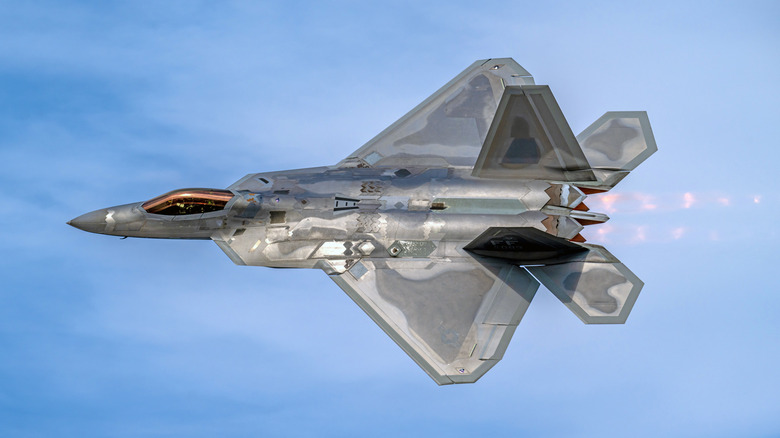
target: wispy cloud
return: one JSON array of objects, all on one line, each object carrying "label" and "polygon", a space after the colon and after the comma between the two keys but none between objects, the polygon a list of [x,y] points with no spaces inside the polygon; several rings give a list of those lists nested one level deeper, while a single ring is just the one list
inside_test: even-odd
[{"label": "wispy cloud", "polygon": [[[762,252],[776,231],[751,225],[750,219],[774,217],[775,196],[771,183],[775,138],[776,71],[776,7],[762,4],[701,7],[673,2],[584,4],[563,8],[554,4],[449,2],[206,2],[202,1],[64,2],[4,2],[0,10],[0,184],[4,194],[0,305],[0,436],[356,436],[369,430],[378,435],[470,435],[599,436],[604,431],[591,420],[609,411],[613,429],[654,437],[674,429],[681,435],[760,435],[777,429],[774,346],[776,294],[760,293],[750,300],[734,300],[734,288],[711,270],[721,252],[695,251],[714,238],[722,246],[740,240]],[[629,266],[648,284],[627,327],[609,341],[634,373],[614,373],[615,356],[604,352],[602,335],[585,329],[560,306],[558,313],[540,313],[548,296],[540,290],[503,362],[474,386],[437,387],[323,272],[236,267],[210,242],[147,241],[80,234],[63,222],[89,209],[142,199],[182,185],[224,185],[250,172],[332,164],[385,128],[474,60],[497,55],[515,57],[542,84],[550,84],[573,129],[583,128],[606,110],[630,107],[649,110],[661,151],[637,170],[668,180],[682,176],[711,183],[712,193],[680,185],[668,192],[652,190],[652,180],[637,193],[616,192],[588,197],[590,208],[613,215],[610,223],[585,227],[588,240],[631,245],[646,262]],[[740,189],[700,168],[704,165],[758,181]],[[732,272],[772,271],[756,264],[754,257],[735,257]],[[735,159],[747,131],[758,160]],[[719,325],[713,314],[749,318],[752,324]],[[732,281],[767,282],[765,276],[731,276]],[[659,72],[674,72],[679,81],[659,81]],[[722,123],[724,98],[729,102],[729,123]],[[586,357],[581,366],[572,374],[570,363]],[[723,53],[729,53],[729,69],[723,70]],[[739,76],[740,87],[722,87]],[[689,311],[706,302],[707,312]],[[636,403],[622,403],[629,391]]]},{"label": "wispy cloud", "polygon": [[693,194],[689,192],[687,192],[683,194],[683,208],[687,209],[691,207],[694,203],[695,202],[695,198]]}]

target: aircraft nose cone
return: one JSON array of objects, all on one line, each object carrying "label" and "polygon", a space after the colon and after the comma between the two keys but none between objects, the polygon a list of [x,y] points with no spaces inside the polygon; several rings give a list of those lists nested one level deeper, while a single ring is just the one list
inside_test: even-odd
[{"label": "aircraft nose cone", "polygon": [[67,222],[67,224],[84,231],[95,233],[105,233],[107,224],[106,219],[108,213],[106,209],[102,209],[84,214]]}]

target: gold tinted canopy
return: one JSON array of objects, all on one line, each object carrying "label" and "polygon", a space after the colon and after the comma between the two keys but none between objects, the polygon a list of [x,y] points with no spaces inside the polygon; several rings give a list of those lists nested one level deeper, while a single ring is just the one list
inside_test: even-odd
[{"label": "gold tinted canopy", "polygon": [[222,210],[233,197],[233,193],[227,190],[198,188],[191,188],[187,189],[181,189],[172,191],[145,202],[142,206],[148,213],[167,215],[177,215],[198,214]]}]

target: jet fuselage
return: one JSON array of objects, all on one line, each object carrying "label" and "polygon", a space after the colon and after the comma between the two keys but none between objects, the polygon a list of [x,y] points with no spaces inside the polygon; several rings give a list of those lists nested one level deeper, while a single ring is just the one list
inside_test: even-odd
[{"label": "jet fuselage", "polygon": [[[491,227],[534,228],[565,239],[575,238],[583,227],[568,219],[573,215],[604,221],[606,216],[575,210],[585,197],[576,187],[533,180],[483,180],[452,169],[338,169],[318,168],[250,175],[232,186],[224,207],[211,211],[193,213],[184,206],[161,213],[150,212],[144,206],[155,200],[109,207],[85,214],[68,223],[89,232],[127,237],[213,239],[238,263],[258,266],[312,268],[321,260],[328,260],[348,269],[351,259],[364,256],[396,258],[411,257],[434,257],[454,248],[463,246]],[[219,192],[215,189],[185,189],[172,192],[185,195],[171,201],[183,204],[196,202],[199,191]],[[561,192],[577,194],[573,198],[560,196]]]},{"label": "jet fuselage", "polygon": [[178,189],[146,201],[97,210],[74,219],[68,223],[86,231],[117,236],[213,240],[235,264],[287,268],[321,269],[439,384],[474,382],[500,360],[541,282],[585,323],[612,324],[625,322],[644,283],[606,249],[586,242],[580,233],[584,226],[606,222],[608,216],[590,211],[583,201],[589,194],[609,191],[657,149],[646,113],[639,111],[607,112],[575,137],[548,86],[536,85],[531,75],[511,58],[479,60],[377,136],[333,166],[248,175],[225,189]]}]

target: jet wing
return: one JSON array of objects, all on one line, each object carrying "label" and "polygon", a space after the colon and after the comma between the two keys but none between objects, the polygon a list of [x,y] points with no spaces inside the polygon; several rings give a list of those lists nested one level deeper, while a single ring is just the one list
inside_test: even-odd
[{"label": "jet wing", "polygon": [[337,165],[341,167],[405,167],[411,162],[421,166],[438,167],[472,167],[477,159],[505,87],[509,85],[533,85],[533,77],[510,57],[477,61],[419,105]]},{"label": "jet wing", "polygon": [[528,307],[539,285],[537,281],[523,269],[500,260],[468,257],[437,259],[362,259],[341,274],[335,273],[330,276],[401,348],[439,384],[473,383],[501,359],[515,329]]}]

